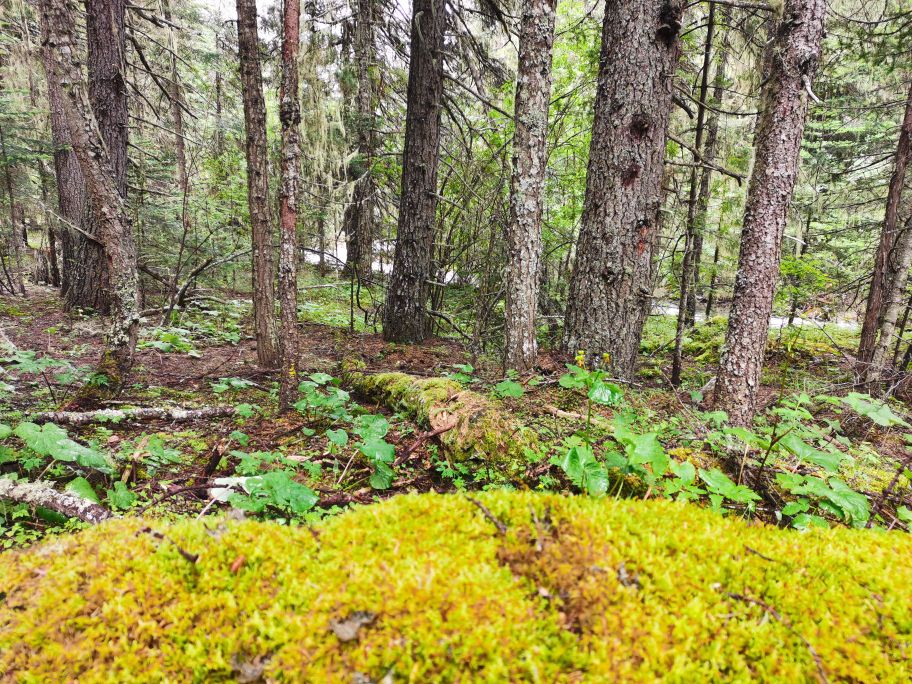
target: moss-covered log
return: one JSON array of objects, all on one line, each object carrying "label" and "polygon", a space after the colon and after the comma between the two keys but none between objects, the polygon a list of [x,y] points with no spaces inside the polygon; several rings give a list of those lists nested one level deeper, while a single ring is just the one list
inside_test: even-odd
[{"label": "moss-covered log", "polygon": [[316,682],[391,681],[657,681],[906,682],[912,678],[912,565],[912,538],[903,533],[875,533],[856,530],[816,530],[802,534],[727,519],[694,506],[664,502],[609,501],[526,493],[488,493],[478,497],[492,517],[462,496],[406,496],[330,518],[313,530],[253,522],[185,522],[168,527],[152,524],[162,535],[141,533],[148,521],[118,520],[20,552],[0,554],[0,671],[3,681],[309,681]]},{"label": "moss-covered log", "polygon": [[537,448],[537,443],[534,433],[520,426],[500,411],[496,403],[478,393],[466,389],[457,382],[444,378],[422,378],[402,373],[390,372],[370,375],[364,372],[364,364],[358,361],[345,361],[342,368],[343,382],[361,396],[407,414],[423,426],[437,433],[446,455],[456,462],[477,458],[499,467],[513,467],[526,463],[526,450]]}]

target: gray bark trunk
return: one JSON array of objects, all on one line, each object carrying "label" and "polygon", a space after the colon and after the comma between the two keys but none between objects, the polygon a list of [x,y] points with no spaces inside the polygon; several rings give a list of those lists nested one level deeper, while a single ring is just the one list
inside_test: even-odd
[{"label": "gray bark trunk", "polygon": [[909,276],[909,270],[912,265],[912,218],[910,218],[896,239],[888,260],[888,272],[884,285],[882,315],[881,315],[871,362],[866,374],[866,380],[871,381],[881,380],[892,369],[890,348],[897,333],[897,322],[906,299],[905,294]]},{"label": "gray bark trunk", "polygon": [[902,197],[907,169],[912,153],[912,84],[910,86],[895,156],[894,168],[889,187],[885,216],[875,260],[875,265],[869,290],[858,352],[859,361],[864,364],[872,362],[885,303],[885,292],[890,286],[887,281],[890,255],[897,240],[898,211]]},{"label": "gray bark trunk", "polygon": [[298,198],[300,182],[300,114],[297,60],[300,30],[300,0],[284,0],[280,116],[282,131],[280,207],[281,238],[279,264],[279,285],[281,312],[281,355],[280,410],[287,411],[291,406],[297,391],[297,358],[298,354],[297,309],[297,226]]},{"label": "gray bark trunk", "polygon": [[433,251],[439,157],[446,4],[445,0],[414,0],[413,5],[404,157],[397,236],[393,268],[388,286],[384,316],[383,337],[388,341],[412,343],[422,341],[428,333],[427,303]]},{"label": "gray bark trunk", "polygon": [[819,65],[826,10],[825,0],[786,0],[765,55],[767,79],[763,90],[760,116],[757,127],[755,161],[749,184],[734,295],[724,351],[721,359],[715,395],[715,407],[726,411],[732,424],[746,426],[751,425],[755,413],[774,294],[778,278],[782,239],[799,166],[799,156],[808,108],[808,93]]},{"label": "gray bark trunk", "polygon": [[589,362],[601,366],[607,361],[615,374],[624,380],[633,378],[642,330],[649,310],[653,277],[653,253],[662,202],[662,181],[666,134],[672,102],[672,81],[680,52],[679,34],[683,3],[678,0],[633,0],[629,2],[608,2],[605,10],[600,65],[584,209],[575,265],[570,285],[564,346],[567,351],[585,350]]},{"label": "gray bark trunk", "polygon": [[273,368],[278,365],[278,345],[275,315],[275,281],[270,203],[268,180],[268,154],[266,140],[266,114],[259,57],[256,4],[254,0],[237,0],[239,61],[246,130],[246,146],[248,198],[252,237],[252,277],[254,320],[258,361],[262,367]]},{"label": "gray bark trunk", "polygon": [[556,0],[531,0],[523,4],[515,105],[515,129],[513,145],[513,166],[510,197],[510,219],[507,225],[508,261],[506,270],[505,349],[505,367],[523,373],[534,368],[537,360],[536,320],[538,304],[539,272],[542,246],[541,231],[547,152],[548,113],[552,82],[552,57],[556,12]]}]

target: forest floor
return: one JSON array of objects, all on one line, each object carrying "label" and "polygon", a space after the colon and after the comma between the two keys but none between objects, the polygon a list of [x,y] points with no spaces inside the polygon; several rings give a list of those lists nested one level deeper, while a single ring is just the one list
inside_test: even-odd
[{"label": "forest floor", "polygon": [[[0,422],[14,426],[42,412],[137,407],[233,407],[234,415],[197,420],[131,419],[62,426],[76,442],[105,455],[115,467],[106,472],[50,461],[0,439],[0,472],[30,479],[83,477],[100,502],[117,510],[167,517],[202,514],[228,507],[224,493],[243,480],[278,470],[313,492],[318,500],[299,509],[287,481],[275,483],[277,489],[242,507],[278,519],[321,517],[353,503],[368,503],[406,492],[454,492],[503,487],[644,497],[661,496],[699,500],[781,524],[783,508],[815,522],[860,522],[838,504],[833,474],[867,498],[867,515],[888,527],[901,526],[912,499],[905,459],[909,440],[902,401],[884,405],[886,421],[847,411],[837,403],[852,390],[851,332],[807,329],[772,331],[762,397],[767,412],[752,435],[731,435],[705,405],[701,387],[711,378],[724,333],[724,320],[701,323],[687,338],[685,383],[676,391],[667,380],[674,321],[665,316],[651,318],[643,344],[643,365],[636,383],[620,388],[583,370],[567,381],[570,358],[544,352],[536,377],[505,377],[496,357],[470,353],[466,345],[449,339],[431,339],[420,345],[392,345],[373,332],[352,331],[346,325],[348,289],[320,288],[302,312],[300,375],[312,377],[310,400],[284,416],[278,414],[275,379],[257,367],[246,302],[236,301],[185,313],[169,327],[144,324],[131,383],[113,400],[87,406],[73,399],[82,384],[105,381],[91,375],[103,342],[103,320],[77,312],[64,312],[55,290],[32,285],[26,298],[0,297],[0,346],[5,357],[0,369]],[[423,379],[446,378],[505,416],[514,433],[495,436],[495,441],[528,443],[522,463],[494,469],[483,459],[454,459],[428,418],[345,385],[341,365],[354,360],[364,362],[368,374],[396,372]],[[0,512],[0,548],[30,542],[50,530],[69,529],[57,515],[32,518],[8,506]],[[393,449],[391,482],[373,487],[378,466],[364,447],[372,435],[358,433],[358,416],[382,416],[389,428],[378,438]],[[829,495],[805,480],[783,491],[782,475],[830,482]],[[619,390],[609,401],[589,401],[591,383]],[[443,403],[463,400],[462,391],[449,390]],[[726,483],[712,475],[727,472]]]}]

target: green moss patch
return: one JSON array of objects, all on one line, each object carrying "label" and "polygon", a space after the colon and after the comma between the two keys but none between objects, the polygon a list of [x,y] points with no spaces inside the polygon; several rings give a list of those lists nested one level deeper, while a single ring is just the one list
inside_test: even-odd
[{"label": "green moss patch", "polygon": [[0,558],[0,670],[9,681],[374,681],[585,681],[908,681],[912,674],[912,539],[904,534],[830,530],[798,534],[726,519],[696,507],[662,502],[617,502],[526,493],[492,493],[479,497],[487,513],[462,496],[405,496],[330,519],[311,529],[252,522],[205,521],[155,526],[154,534],[139,520],[116,521]]}]

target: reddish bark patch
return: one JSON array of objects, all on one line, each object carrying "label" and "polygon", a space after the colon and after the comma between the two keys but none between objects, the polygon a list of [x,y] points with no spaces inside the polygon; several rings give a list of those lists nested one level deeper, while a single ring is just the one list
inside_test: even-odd
[{"label": "reddish bark patch", "polygon": [[648,132],[651,126],[650,120],[646,115],[641,113],[633,116],[629,128],[632,138],[638,141],[643,139]]},{"label": "reddish bark patch", "polygon": [[621,176],[621,180],[624,187],[628,188],[633,185],[640,174],[641,168],[638,163],[634,162],[629,165],[623,172]]}]

